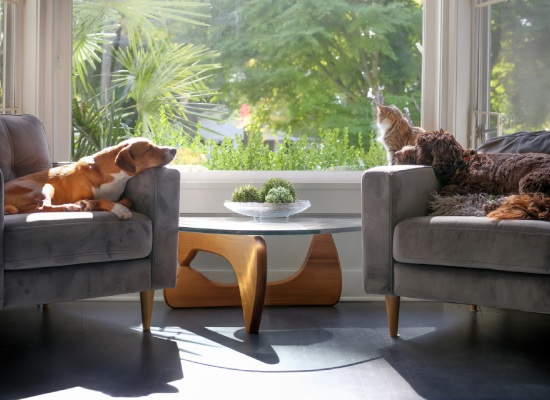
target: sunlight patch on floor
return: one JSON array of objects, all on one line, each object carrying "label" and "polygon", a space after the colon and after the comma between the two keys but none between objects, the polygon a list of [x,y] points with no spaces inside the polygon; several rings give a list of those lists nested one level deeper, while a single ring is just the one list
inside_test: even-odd
[{"label": "sunlight patch on floor", "polygon": [[[180,356],[182,360],[216,367],[248,371],[281,372],[323,370],[372,361],[381,358],[380,350],[393,346],[396,340],[388,336],[387,329],[358,327],[340,328],[317,327],[308,329],[262,330],[256,335],[248,335],[242,327],[195,327],[187,329],[175,326],[151,327],[151,334],[155,337],[175,342],[180,350]],[[400,340],[410,340],[434,331],[433,327],[402,328]]]}]

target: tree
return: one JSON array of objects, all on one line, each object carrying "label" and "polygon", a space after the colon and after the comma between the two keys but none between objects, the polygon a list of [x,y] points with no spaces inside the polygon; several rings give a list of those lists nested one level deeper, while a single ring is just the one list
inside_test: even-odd
[{"label": "tree", "polygon": [[201,102],[205,102],[212,93],[204,81],[210,72],[220,66],[213,61],[218,54],[202,45],[195,45],[191,43],[173,43],[165,28],[165,21],[174,20],[186,24],[206,26],[208,15],[197,12],[197,8],[204,8],[204,4],[186,1],[140,0],[105,1],[101,0],[74,0],[73,80],[73,126],[75,130],[73,158],[76,159],[118,142],[133,129],[146,136],[150,134],[151,120],[159,118],[161,109],[170,116],[170,120],[178,130],[194,131],[189,118],[198,112]]},{"label": "tree", "polygon": [[207,44],[221,53],[222,69],[215,74],[216,78],[212,85],[220,89],[216,100],[225,104],[236,112],[245,103],[251,108],[254,121],[278,130],[286,131],[290,125],[295,132],[314,135],[321,129],[346,128],[353,134],[372,130],[372,93],[382,87],[386,99],[402,107],[410,107],[413,117],[418,118],[419,112],[415,107],[420,97],[421,56],[415,44],[420,41],[421,23],[421,11],[415,1],[333,0],[329,1],[307,0],[243,0],[236,2],[224,0],[212,0],[212,24]]},{"label": "tree", "polygon": [[508,120],[508,131],[547,129],[550,123],[550,104],[547,99],[550,91],[550,55],[547,49],[550,36],[550,3],[545,0],[524,0],[520,1],[503,3],[492,7],[492,36],[491,107],[492,111],[504,113]]}]

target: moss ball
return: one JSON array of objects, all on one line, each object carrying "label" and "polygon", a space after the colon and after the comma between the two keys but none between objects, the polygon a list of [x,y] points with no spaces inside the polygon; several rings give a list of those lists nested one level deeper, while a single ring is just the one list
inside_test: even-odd
[{"label": "moss ball", "polygon": [[236,188],[232,194],[232,202],[262,202],[262,198],[257,188],[252,185],[245,185]]},{"label": "moss ball", "polygon": [[270,190],[274,188],[281,187],[287,189],[292,197],[292,200],[289,202],[294,202],[296,195],[295,190],[292,183],[282,178],[271,178],[266,181],[263,185],[261,189],[260,193],[262,200],[267,202],[266,197]]},{"label": "moss ball", "polygon": [[269,190],[269,191],[265,197],[265,202],[270,203],[290,203],[294,202],[294,197],[288,189],[284,187],[276,187]]}]

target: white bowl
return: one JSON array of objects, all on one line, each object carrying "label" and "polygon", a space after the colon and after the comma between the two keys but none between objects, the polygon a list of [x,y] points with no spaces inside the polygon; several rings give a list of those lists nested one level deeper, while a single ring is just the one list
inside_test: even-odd
[{"label": "white bowl", "polygon": [[226,200],[223,205],[230,210],[239,214],[260,219],[265,218],[287,218],[292,215],[302,212],[311,206],[310,200],[297,200],[292,203],[268,203],[246,202],[234,202]]}]

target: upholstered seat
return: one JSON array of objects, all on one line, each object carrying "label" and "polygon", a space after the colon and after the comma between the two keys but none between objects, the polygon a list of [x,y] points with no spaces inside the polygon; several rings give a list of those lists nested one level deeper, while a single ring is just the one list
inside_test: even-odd
[{"label": "upholstered seat", "polygon": [[504,221],[496,222],[485,217],[451,216],[426,216],[405,219],[395,226],[393,244],[393,257],[397,262],[496,270],[540,274],[550,274],[550,227],[539,221]]}]

